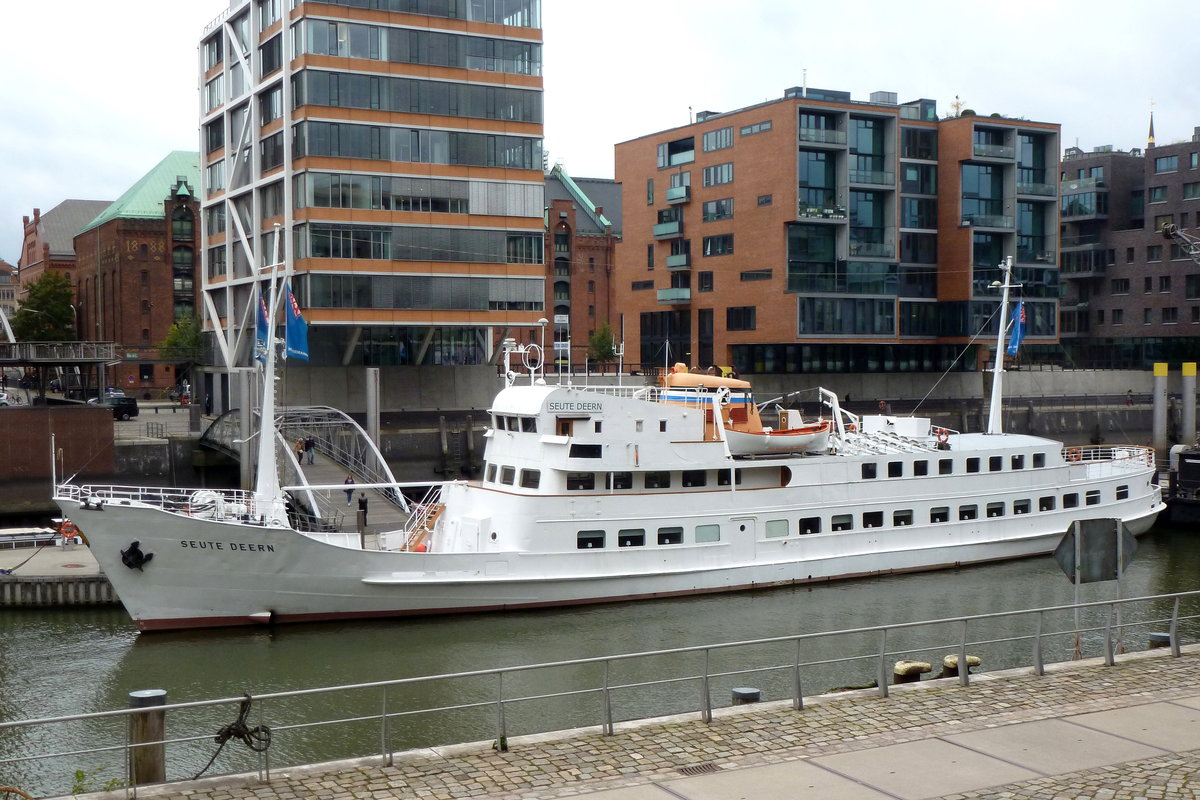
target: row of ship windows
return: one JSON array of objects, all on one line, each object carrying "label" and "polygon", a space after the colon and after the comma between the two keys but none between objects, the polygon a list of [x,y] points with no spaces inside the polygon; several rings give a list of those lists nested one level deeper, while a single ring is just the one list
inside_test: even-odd
[{"label": "row of ship windows", "polygon": [[[866,479],[874,479],[880,477],[879,464],[871,462],[861,464],[861,478]],[[887,462],[887,477],[904,477],[905,473],[903,460]],[[980,457],[967,457],[965,461],[965,473],[978,473],[982,471],[983,461]],[[938,475],[954,474],[954,458],[942,458],[937,461]],[[997,472],[1004,470],[1004,456],[996,455],[987,458],[987,472]],[[924,460],[912,461],[912,476],[929,476],[929,462]],[[1025,454],[1014,454],[1009,457],[1010,470],[1024,470],[1026,465]],[[1033,453],[1032,458],[1032,468],[1042,468],[1046,466],[1046,453]]]},{"label": "row of ship windows", "polygon": [[[633,471],[603,473],[583,472],[568,472],[566,489],[572,491],[595,490],[600,483],[605,490],[633,490]],[[511,466],[487,464],[484,481],[504,485],[518,485],[523,488],[536,489],[540,487],[540,469],[517,469]],[[672,473],[668,471],[650,471],[643,473],[643,489],[663,489],[672,487]],[[681,486],[689,488],[708,486],[710,476],[706,470],[686,470],[681,473]],[[730,486],[730,470],[721,470],[716,472],[716,486]],[[733,484],[742,485],[742,470],[733,470]]]},{"label": "row of ship windows", "polygon": [[[830,532],[850,531],[855,528],[855,514],[836,514],[826,518],[818,516],[800,518],[794,531],[790,519],[766,520],[764,527],[764,538],[783,538],[794,534],[803,535],[823,533],[827,526]],[[577,535],[577,549],[597,549],[606,547],[608,539],[606,530],[578,530]],[[645,528],[618,529],[616,540],[617,547],[640,547],[648,544]],[[655,539],[658,545],[683,544],[685,530],[680,525],[657,528]],[[693,541],[698,544],[720,542],[720,524],[696,525]],[[860,527],[864,529],[884,527],[885,511],[870,511],[861,513]],[[929,508],[929,524],[946,523],[951,520],[952,509],[949,505]],[[915,520],[914,511],[910,509],[892,511],[892,527],[904,527],[913,525]],[[988,518],[1004,517],[1010,510],[1006,502],[996,501],[984,504],[983,513]],[[979,519],[980,505],[966,504],[957,507],[958,520],[965,521]],[[1011,502],[1011,514],[1016,515],[1030,514],[1034,508],[1031,499],[1021,499]],[[1040,513],[1057,510],[1059,500],[1058,496],[1051,495],[1038,498],[1037,508]],[[1062,508],[1077,508],[1080,504],[1079,493],[1068,493],[1061,496]],[[1084,503],[1089,506],[1101,504],[1101,490],[1088,490],[1083,497]],[[1123,485],[1116,488],[1116,500],[1128,499],[1128,486]]]}]

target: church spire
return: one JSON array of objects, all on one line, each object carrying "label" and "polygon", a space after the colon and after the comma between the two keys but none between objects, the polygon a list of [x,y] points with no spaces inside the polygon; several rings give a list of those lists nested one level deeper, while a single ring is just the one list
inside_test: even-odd
[{"label": "church spire", "polygon": [[1153,113],[1153,101],[1151,105],[1149,128],[1148,134],[1147,149],[1154,148],[1155,146],[1154,122]]}]

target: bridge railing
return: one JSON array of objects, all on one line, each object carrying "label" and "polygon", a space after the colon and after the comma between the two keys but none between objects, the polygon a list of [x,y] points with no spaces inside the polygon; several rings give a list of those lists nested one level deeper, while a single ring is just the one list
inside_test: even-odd
[{"label": "bridge railing", "polygon": [[[132,788],[127,770],[134,745],[123,731],[135,715],[165,711],[172,736],[153,743],[166,747],[167,780],[189,779],[208,762],[224,773],[256,771],[263,781],[281,766],[346,757],[378,757],[380,765],[393,765],[397,751],[494,738],[494,747],[505,751],[512,736],[595,726],[598,733],[613,735],[617,723],[674,714],[697,714],[703,722],[712,722],[714,708],[731,703],[731,689],[754,681],[769,699],[788,700],[795,711],[802,711],[806,698],[836,688],[870,688],[886,698],[894,660],[956,656],[958,665],[966,665],[974,655],[993,668],[1031,667],[1035,675],[1043,674],[1048,662],[1099,656],[1112,666],[1140,632],[1150,641],[1162,641],[1177,658],[1184,638],[1195,641],[1200,633],[1200,591],[1183,592],[639,652],[165,705],[147,709],[125,709],[0,723],[0,740],[25,743],[24,753],[10,747],[0,750],[0,775],[45,774],[32,766],[44,761],[123,775],[124,787]],[[234,715],[249,725],[270,727],[270,747],[259,752],[230,746],[213,756],[212,732]],[[336,729],[337,751],[311,749],[320,728]],[[43,780],[44,785],[27,785],[42,794],[63,793],[65,788]],[[970,686],[971,669],[958,669],[957,682]],[[239,714],[239,705],[248,698],[253,711]],[[46,744],[31,752],[32,741]]]}]

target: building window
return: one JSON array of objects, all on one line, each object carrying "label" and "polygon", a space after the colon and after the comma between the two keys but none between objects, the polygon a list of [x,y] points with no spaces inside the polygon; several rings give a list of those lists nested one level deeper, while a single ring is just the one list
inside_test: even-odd
[{"label": "building window", "polygon": [[732,331],[756,330],[756,306],[742,306],[740,307],[731,307],[727,309],[727,330]]},{"label": "building window", "polygon": [[1121,278],[1111,280],[1111,294],[1128,294],[1130,289],[1130,280],[1127,278]]},{"label": "building window", "polygon": [[763,132],[770,131],[772,127],[772,121],[769,120],[741,127],[739,131],[740,135],[745,136],[751,135]]},{"label": "building window", "polygon": [[1162,203],[1167,201],[1167,186],[1157,186],[1155,187],[1150,187],[1146,200],[1147,203]]},{"label": "building window", "polygon": [[1143,311],[1143,324],[1148,325],[1152,324],[1153,320],[1153,309],[1145,308]]},{"label": "building window", "polygon": [[1160,215],[1155,215],[1153,221],[1153,230],[1157,231],[1161,231],[1165,225],[1173,224],[1174,219],[1172,214],[1164,214]]},{"label": "building window", "polygon": [[1178,324],[1178,307],[1165,307],[1161,309],[1161,320],[1163,324]]},{"label": "building window", "polygon": [[647,261],[646,265],[648,270],[653,270],[655,265],[654,262],[654,254],[655,248],[654,244],[647,244]]},{"label": "building window", "polygon": [[704,133],[702,139],[702,149],[706,152],[730,148],[733,143],[733,127],[727,127],[720,129]]},{"label": "building window", "polygon": [[764,195],[759,195],[757,198],[757,205],[760,207],[768,206],[772,205],[773,201],[773,195],[769,194]]},{"label": "building window", "polygon": [[757,270],[751,270],[740,272],[740,281],[747,282],[771,280],[774,271],[770,269],[759,269]]},{"label": "building window", "polygon": [[698,291],[703,292],[713,292],[713,277],[714,273],[711,271],[702,271],[698,273]]},{"label": "building window", "polygon": [[653,177],[649,179],[647,179],[646,196],[647,205],[654,205],[654,182]]},{"label": "building window", "polygon": [[733,180],[733,163],[727,163],[704,168],[702,184],[706,187],[731,183]]},{"label": "building window", "polygon": [[1118,325],[1123,325],[1123,317],[1124,309],[1117,308],[1112,310],[1111,320],[1111,324],[1115,326]]},{"label": "building window", "polygon": [[1177,171],[1178,167],[1178,155],[1165,156],[1154,158],[1154,168],[1156,173],[1161,173],[1166,172]]},{"label": "building window", "polygon": [[716,200],[704,202],[702,206],[702,220],[707,222],[733,218],[733,198],[726,198]]},{"label": "building window", "polygon": [[657,148],[657,164],[659,168],[663,168],[686,163],[694,162],[694,137],[686,137],[670,142],[659,144]]},{"label": "building window", "polygon": [[703,238],[703,254],[705,257],[712,256],[718,256],[732,254],[734,245],[734,235],[732,233],[714,236],[707,236]]},{"label": "building window", "polygon": [[[1151,245],[1147,247],[1146,253],[1147,261],[1163,261],[1163,249],[1162,245]],[[1146,291],[1149,291],[1148,286]]]},{"label": "building window", "polygon": [[631,282],[631,290],[634,291],[654,290],[654,280],[649,280],[647,281],[635,281]]},{"label": "building window", "polygon": [[1159,293],[1169,293],[1171,290],[1171,275],[1165,275],[1163,276],[1159,276]]}]

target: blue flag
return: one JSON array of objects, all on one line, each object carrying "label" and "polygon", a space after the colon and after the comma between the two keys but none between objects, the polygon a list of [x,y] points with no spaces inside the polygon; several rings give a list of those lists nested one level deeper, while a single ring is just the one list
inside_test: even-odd
[{"label": "blue flag", "polygon": [[1019,301],[1013,312],[1012,323],[1008,345],[1006,351],[1009,356],[1016,356],[1020,345],[1024,338],[1026,326],[1026,317],[1023,305],[1023,301]]},{"label": "blue flag", "polygon": [[301,311],[288,283],[285,284],[286,298],[285,323],[286,356],[304,360],[308,360],[308,345],[307,324],[302,316]]},{"label": "blue flag", "polygon": [[255,358],[261,363],[265,363],[271,336],[267,310],[265,302],[260,293],[257,311],[255,353]]}]

